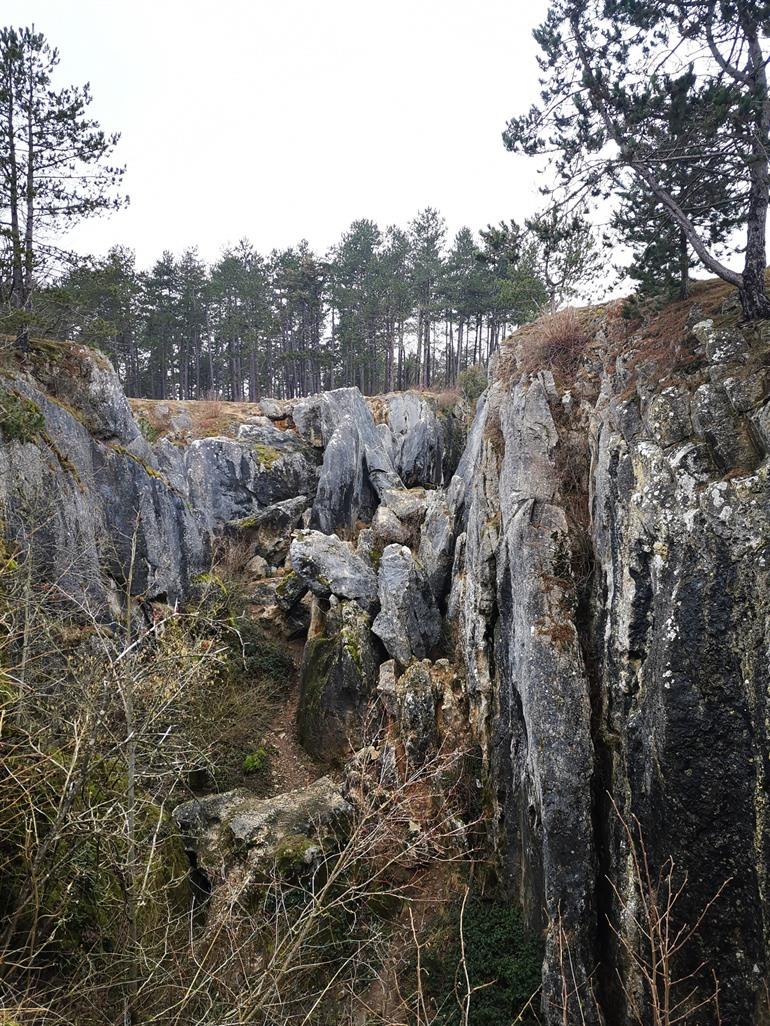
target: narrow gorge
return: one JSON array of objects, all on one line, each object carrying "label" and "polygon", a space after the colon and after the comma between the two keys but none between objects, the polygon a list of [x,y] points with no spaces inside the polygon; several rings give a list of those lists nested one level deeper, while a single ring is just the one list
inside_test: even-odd
[{"label": "narrow gorge", "polygon": [[[224,788],[207,767],[183,767],[189,790],[170,803],[168,829],[184,846],[183,884],[198,932],[222,923],[255,879],[310,880],[334,843],[369,828],[389,837],[402,861],[378,898],[381,929],[379,990],[369,968],[358,980],[359,1022],[398,1022],[388,967],[401,926],[415,934],[439,897],[471,915],[472,894],[487,889],[516,910],[542,964],[541,985],[517,1022],[620,1025],[657,1022],[649,972],[666,974],[665,998],[705,1026],[770,1023],[768,990],[770,583],[770,332],[764,322],[742,327],[735,303],[720,285],[697,285],[692,299],[629,321],[619,303],[553,315],[550,334],[537,321],[511,336],[493,357],[482,396],[411,391],[368,398],[348,387],[301,399],[244,403],[127,400],[105,357],[71,343],[35,342],[28,357],[14,352],[0,367],[5,402],[0,459],[5,558],[34,543],[35,576],[89,623],[129,625],[129,646],[186,609],[212,577],[237,576],[247,598],[248,617],[297,667],[248,754],[250,770]],[[474,1024],[474,988],[461,984],[457,1023]],[[424,909],[415,920],[399,889],[407,876]],[[304,1008],[298,1022],[339,1022],[319,1004]],[[252,1011],[243,1022],[279,1021]]]}]

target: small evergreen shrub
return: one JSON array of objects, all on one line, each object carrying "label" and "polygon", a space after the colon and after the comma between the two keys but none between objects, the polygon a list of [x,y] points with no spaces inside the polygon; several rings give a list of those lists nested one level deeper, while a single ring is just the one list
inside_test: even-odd
[{"label": "small evergreen shrub", "polygon": [[[543,954],[542,945],[524,926],[520,910],[506,897],[498,896],[493,898],[473,897],[466,904],[463,920],[463,931],[467,970],[471,988],[479,988],[472,995],[470,1019],[474,1026],[510,1026],[540,986]],[[465,995],[466,983],[461,962],[460,911],[457,907],[446,927],[439,931],[423,957],[427,988],[439,1011],[434,1026],[460,1026],[463,1017],[455,995]],[[521,1021],[524,1026],[537,1020],[525,1014]]]},{"label": "small evergreen shrub", "polygon": [[243,761],[243,772],[246,774],[261,774],[266,770],[269,764],[269,753],[264,745],[260,745],[257,749],[246,756]]},{"label": "small evergreen shrub", "polygon": [[30,442],[45,429],[45,421],[39,408],[34,401],[0,387],[0,428],[5,441],[11,441]]},{"label": "small evergreen shrub", "polygon": [[458,386],[462,394],[471,404],[475,403],[487,387],[487,376],[484,368],[479,365],[472,365],[460,372],[457,380]]}]

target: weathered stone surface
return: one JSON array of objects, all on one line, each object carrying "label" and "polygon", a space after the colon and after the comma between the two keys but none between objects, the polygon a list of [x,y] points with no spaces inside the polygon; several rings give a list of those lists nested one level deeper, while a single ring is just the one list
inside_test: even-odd
[{"label": "weathered stone surface", "polygon": [[229,530],[238,537],[244,538],[250,544],[254,546],[254,551],[275,566],[281,565],[288,555],[292,533],[299,525],[303,514],[308,505],[308,498],[303,494],[268,506],[247,517],[232,521],[227,525]]},{"label": "weathered stone surface", "polygon": [[407,487],[434,485],[440,485],[443,481],[444,443],[444,431],[433,406],[416,392],[402,392],[386,398],[387,422],[392,438],[393,461],[397,472]]},{"label": "weathered stone surface", "polygon": [[324,457],[315,498],[310,517],[310,525],[329,535],[339,528],[351,528],[360,517],[370,517],[375,504],[375,500],[366,476],[360,437],[352,418],[343,417],[325,448]]},{"label": "weathered stone surface", "polygon": [[372,568],[343,541],[335,535],[328,535],[312,530],[300,531],[291,544],[289,558],[294,571],[317,596],[327,599],[332,595],[354,600],[365,610],[371,611],[377,603],[377,580]]},{"label": "weathered stone surface", "polygon": [[374,423],[371,413],[357,388],[345,388],[321,394],[319,408],[320,430],[325,447],[318,489],[311,516],[311,525],[329,533],[339,528],[352,527],[358,519],[370,519],[384,490],[403,487]]},{"label": "weathered stone surface", "polygon": [[316,488],[317,468],[310,450],[293,435],[270,428],[281,439],[281,448],[247,439],[205,438],[192,441],[184,453],[189,500],[202,517],[210,532],[229,522],[250,516],[266,506],[302,495],[313,496]]},{"label": "weathered stone surface", "polygon": [[675,388],[669,387],[651,399],[647,407],[645,418],[648,430],[659,444],[665,447],[680,442],[694,434],[690,414],[690,396],[686,391],[682,392]]},{"label": "weathered stone surface", "polygon": [[154,461],[153,454],[135,424],[114,372],[104,359],[76,347],[78,373],[51,370],[53,395],[35,379],[25,376],[3,377],[3,387],[34,402],[45,419],[45,434],[26,441],[4,441],[0,448],[0,496],[7,535],[22,539],[34,531],[39,564],[76,603],[86,602],[95,609],[106,603],[114,613],[127,587],[132,541],[136,533],[136,555],[131,585],[133,593],[176,600],[186,594],[191,576],[203,570],[208,556],[208,537],[174,485]]},{"label": "weathered stone surface", "polygon": [[692,420],[695,431],[709,446],[717,465],[722,472],[734,469],[754,470],[760,461],[760,456],[744,422],[736,415],[722,387],[711,384],[703,384],[695,392],[692,402]]},{"label": "weathered stone surface", "polygon": [[378,585],[381,610],[371,629],[382,641],[389,655],[406,667],[413,658],[423,659],[440,642],[442,635],[442,623],[427,578],[407,547],[394,544],[384,550],[379,568]]},{"label": "weathered stone surface", "polygon": [[442,602],[448,590],[448,584],[454,555],[456,518],[443,491],[438,490],[429,494],[426,514],[421,528],[418,553],[418,560],[424,568],[434,597],[437,602]]},{"label": "weathered stone surface", "polygon": [[474,426],[476,458],[465,500],[464,533],[458,542],[449,609],[457,631],[458,654],[465,662],[472,723],[488,754],[493,789],[501,804],[511,876],[532,927],[546,927],[546,956],[544,970],[544,1008],[559,1000],[558,921],[571,937],[571,957],[576,984],[584,986],[593,966],[596,865],[591,813],[593,764],[589,686],[574,618],[576,606],[575,586],[570,574],[571,546],[566,517],[557,502],[560,482],[554,456],[559,437],[543,380],[537,377],[528,385],[516,385],[510,394],[498,383],[481,411],[482,423]]},{"label": "weathered stone surface", "polygon": [[366,713],[375,688],[378,660],[371,632],[371,618],[352,602],[344,602],[326,613],[322,629],[316,629],[306,643],[300,674],[300,699],[298,709],[298,729],[300,740],[307,751],[326,763],[341,763],[361,746]]},{"label": "weathered stone surface", "polygon": [[[670,855],[690,880],[679,911],[691,923],[729,877],[728,892],[710,909],[696,943],[677,965],[685,975],[703,961],[719,974],[722,1023],[758,1022],[759,995],[768,976],[766,944],[769,832],[765,806],[767,733],[765,714],[770,615],[770,501],[767,438],[760,429],[763,355],[760,341],[704,335],[705,368],[696,364],[662,385],[652,370],[637,385],[641,397],[628,398],[629,375],[605,376],[596,405],[564,403],[536,378],[513,387],[494,382],[481,417],[497,412],[503,448],[477,416],[464,460],[449,614],[455,626],[458,658],[465,659],[471,724],[486,754],[491,790],[499,802],[512,883],[532,924],[546,927],[543,1017],[549,1025],[562,1022],[558,952],[560,923],[570,937],[571,969],[579,986],[599,959],[613,967],[598,992],[606,1021],[625,1025],[634,1019],[623,992],[644,993],[605,917],[634,945],[633,923],[621,903],[635,903],[627,838],[606,791],[627,820],[638,816],[654,876]],[[569,1021],[597,1021],[599,1014],[591,1004],[569,1010]],[[696,983],[706,994],[712,983],[705,970]],[[716,1021],[711,1009],[701,1012],[704,1024]]]},{"label": "weathered stone surface", "polygon": [[312,865],[320,854],[323,840],[342,830],[352,809],[342,796],[338,787],[329,777],[322,777],[307,787],[263,799],[241,790],[212,795],[179,805],[172,814],[186,846],[196,865],[213,881],[224,876],[234,864],[246,864],[254,871],[269,876],[276,872],[290,873]]},{"label": "weathered stone surface", "polygon": [[380,505],[376,511],[372,523],[372,529],[377,540],[382,548],[392,543],[405,544],[409,541],[410,533],[408,528],[388,506]]},{"label": "weathered stone surface", "polygon": [[430,670],[430,661],[414,663],[401,674],[395,685],[395,710],[399,726],[399,737],[403,741],[407,757],[412,768],[420,766],[437,750],[438,736],[436,718],[436,694]]}]

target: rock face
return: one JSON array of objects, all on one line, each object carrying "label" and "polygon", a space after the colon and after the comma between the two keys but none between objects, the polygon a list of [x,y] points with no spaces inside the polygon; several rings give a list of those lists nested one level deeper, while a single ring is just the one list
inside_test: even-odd
[{"label": "rock face", "polygon": [[311,524],[328,534],[339,528],[350,528],[360,519],[370,520],[382,493],[386,488],[401,489],[403,485],[376,429],[372,415],[357,388],[344,388],[320,395],[318,415],[321,437],[325,447],[317,494],[311,515]]},{"label": "rock face", "polygon": [[462,450],[464,436],[457,410],[451,409],[440,410],[436,402],[419,393],[407,391],[386,396],[381,399],[384,409],[383,438],[397,473],[407,487],[439,486],[447,482],[456,468]]},{"label": "rock face", "polygon": [[423,659],[441,641],[442,623],[425,573],[415,561],[409,548],[393,543],[384,549],[379,570],[379,596],[381,609],[371,628],[383,643],[389,655],[406,667],[413,658]]},{"label": "rock face", "polygon": [[[629,910],[639,909],[640,891],[631,860],[642,844],[632,830],[637,817],[653,877],[673,858],[676,885],[689,881],[672,917],[677,927],[694,922],[725,883],[694,940],[675,962],[682,974],[705,968],[693,978],[702,996],[710,993],[712,968],[720,980],[721,1023],[767,1022],[762,995],[768,972],[767,668],[770,637],[770,490],[767,441],[757,429],[768,414],[768,336],[762,331],[715,335],[709,324],[697,327],[705,359],[666,373],[651,361],[639,363],[634,389],[625,370],[582,382],[583,398],[563,394],[548,374],[494,383],[471,432],[455,509],[438,504],[422,532],[426,560],[446,547],[432,542],[455,522],[459,529],[448,610],[466,668],[472,724],[483,745],[503,827],[497,841],[505,855],[512,885],[532,923],[547,928],[543,1005],[547,1023],[562,1022],[560,953],[568,943],[572,977],[584,996],[569,1001],[567,1021],[635,1023],[624,992],[645,994],[623,948],[642,944]],[[709,1005],[696,1021],[715,1024],[717,1015]],[[603,966],[590,989],[587,982],[597,963]]]},{"label": "rock face", "polygon": [[375,688],[379,658],[378,647],[371,633],[371,618],[353,602],[344,602],[333,607],[325,614],[323,626],[306,644],[300,674],[300,696],[298,720],[299,737],[305,749],[324,763],[341,763],[363,744],[365,718]]}]

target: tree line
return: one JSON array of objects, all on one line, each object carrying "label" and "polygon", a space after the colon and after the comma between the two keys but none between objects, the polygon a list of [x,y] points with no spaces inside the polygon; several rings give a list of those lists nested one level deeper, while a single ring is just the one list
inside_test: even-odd
[{"label": "tree line", "polygon": [[576,251],[556,280],[548,276],[545,247],[537,239],[534,220],[522,229],[513,220],[475,233],[463,227],[448,241],[445,220],[435,209],[425,208],[404,228],[392,226],[383,231],[370,219],[355,220],[326,255],[316,254],[306,242],[263,255],[246,239],[229,248],[209,267],[192,247],[177,256],[166,251],[148,271],[138,270],[132,250],[115,246],[104,258],[85,261],[36,295],[34,330],[102,347],[116,364],[129,394],[163,399],[217,396],[238,401],[264,396],[295,397],[325,389],[355,385],[368,394],[410,387],[453,386],[464,368],[485,362],[510,329],[569,296],[596,268],[596,252],[590,228],[583,220],[572,225]]}]

